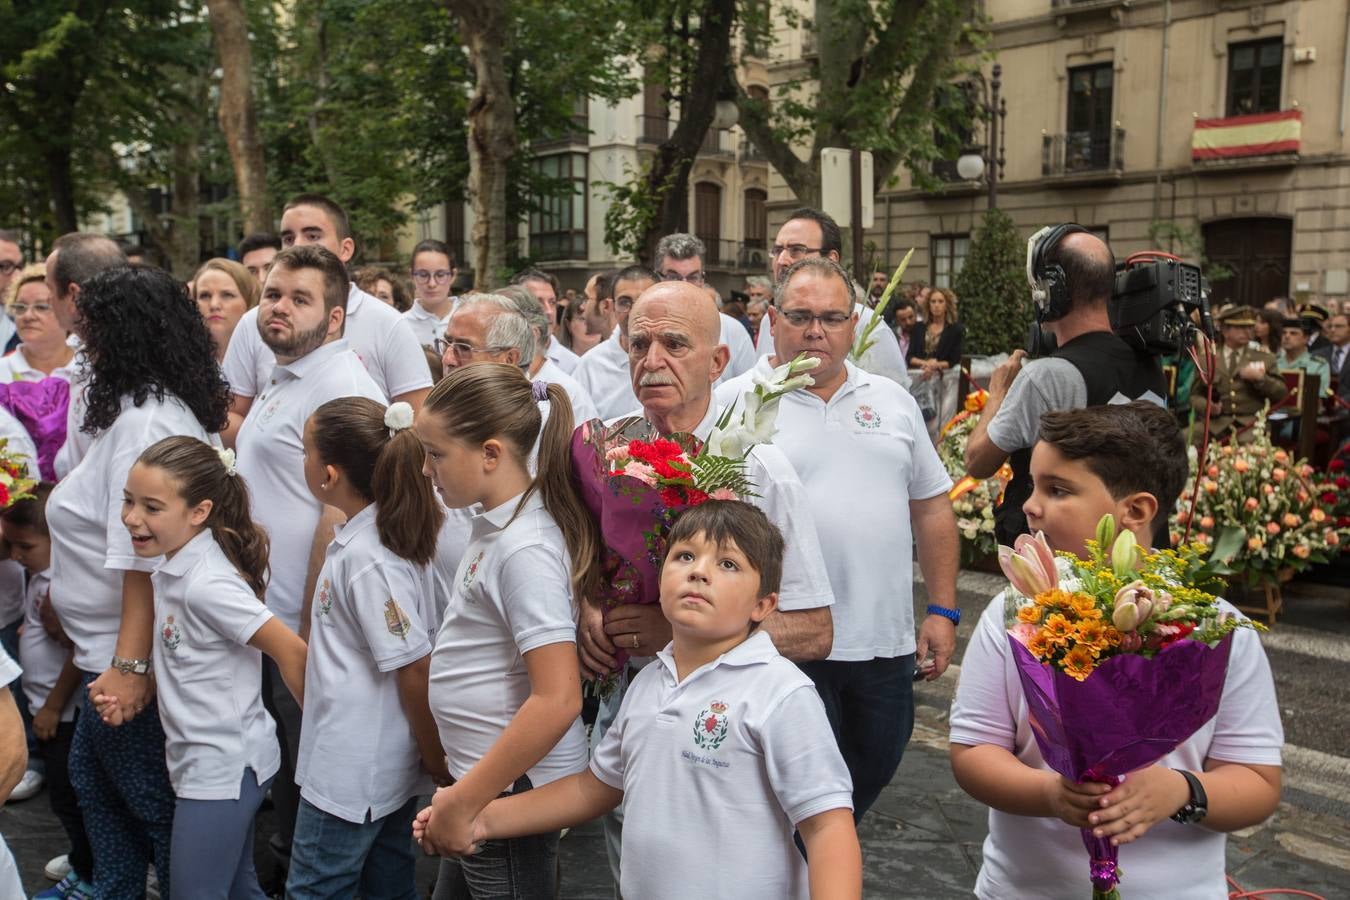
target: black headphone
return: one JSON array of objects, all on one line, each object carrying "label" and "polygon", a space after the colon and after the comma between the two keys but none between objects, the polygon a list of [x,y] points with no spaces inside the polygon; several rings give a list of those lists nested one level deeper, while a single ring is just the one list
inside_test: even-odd
[{"label": "black headphone", "polygon": [[1058,263],[1047,264],[1046,259],[1056,246],[1065,236],[1075,233],[1088,233],[1087,229],[1072,223],[1043,227],[1028,240],[1027,272],[1038,323],[1050,322],[1060,319],[1070,311],[1069,291],[1064,270]]}]

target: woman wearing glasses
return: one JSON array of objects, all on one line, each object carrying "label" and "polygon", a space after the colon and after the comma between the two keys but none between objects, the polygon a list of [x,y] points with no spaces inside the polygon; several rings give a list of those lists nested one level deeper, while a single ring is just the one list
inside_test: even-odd
[{"label": "woman wearing glasses", "polygon": [[0,359],[0,384],[20,381],[39,381],[48,377],[59,377],[69,381],[74,368],[74,351],[67,343],[68,334],[59,324],[50,306],[48,289],[44,281],[45,269],[43,263],[35,263],[25,268],[11,284],[5,307],[15,323],[21,343],[14,352]]},{"label": "woman wearing glasses", "polygon": [[451,287],[457,273],[451,251],[444,242],[429,239],[421,242],[414,248],[411,273],[414,283],[415,299],[411,307],[403,316],[422,346],[432,346],[444,333],[447,320],[453,305]]}]

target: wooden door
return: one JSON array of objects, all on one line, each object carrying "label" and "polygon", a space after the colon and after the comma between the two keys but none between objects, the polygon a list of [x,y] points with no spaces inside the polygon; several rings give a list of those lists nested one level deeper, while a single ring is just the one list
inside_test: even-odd
[{"label": "wooden door", "polygon": [[1206,262],[1212,266],[1223,266],[1233,274],[1222,280],[1210,280],[1210,304],[1215,309],[1226,303],[1238,303],[1259,307],[1272,298],[1288,296],[1289,287],[1292,221],[1285,218],[1242,218],[1221,220],[1204,225],[1203,231]]}]

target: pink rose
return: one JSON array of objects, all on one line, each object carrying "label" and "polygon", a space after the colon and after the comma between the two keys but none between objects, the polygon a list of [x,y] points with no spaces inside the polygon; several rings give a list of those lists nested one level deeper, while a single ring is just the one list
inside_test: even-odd
[{"label": "pink rose", "polygon": [[1279,534],[1281,530],[1280,525],[1277,523],[1272,521],[1267,524],[1266,529],[1267,533],[1273,536]]},{"label": "pink rose", "polygon": [[1284,469],[1276,467],[1272,471],[1271,476],[1274,481],[1281,484],[1285,479],[1287,474]]},{"label": "pink rose", "polygon": [[1297,544],[1292,548],[1292,552],[1298,559],[1307,559],[1310,554],[1310,548],[1304,544]]},{"label": "pink rose", "polygon": [[1240,459],[1234,461],[1233,466],[1234,470],[1239,473],[1246,473],[1249,469],[1249,465],[1246,460]]},{"label": "pink rose", "polygon": [[1256,498],[1248,497],[1244,503],[1244,508],[1248,511],[1255,511],[1259,506],[1259,502]]}]

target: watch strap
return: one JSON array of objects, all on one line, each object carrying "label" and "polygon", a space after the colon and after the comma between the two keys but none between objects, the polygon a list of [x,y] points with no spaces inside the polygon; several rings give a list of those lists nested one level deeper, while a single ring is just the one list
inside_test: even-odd
[{"label": "watch strap", "polygon": [[1187,780],[1190,791],[1190,798],[1179,810],[1170,817],[1174,821],[1183,824],[1190,824],[1197,823],[1203,820],[1207,813],[1207,795],[1200,780],[1193,773],[1183,769],[1174,769]]},{"label": "watch strap", "polygon": [[143,675],[148,674],[151,664],[151,660],[147,658],[125,658],[115,655],[111,659],[111,667],[124,674],[132,674]]}]

